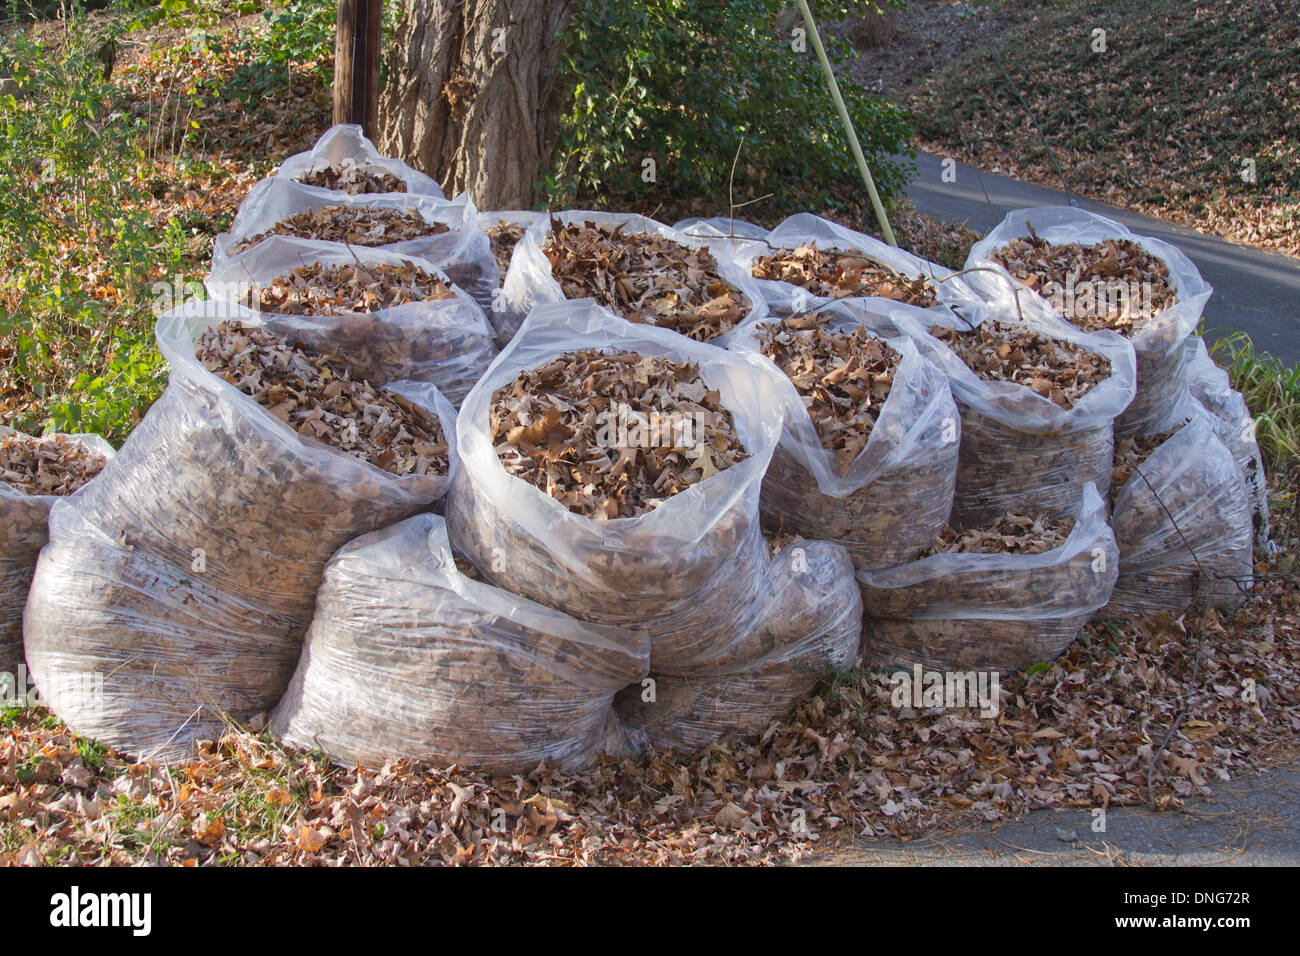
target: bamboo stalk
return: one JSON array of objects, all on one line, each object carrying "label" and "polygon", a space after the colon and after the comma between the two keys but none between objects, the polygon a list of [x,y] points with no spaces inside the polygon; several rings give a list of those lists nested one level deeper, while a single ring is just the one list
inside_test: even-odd
[{"label": "bamboo stalk", "polygon": [[884,239],[889,245],[897,247],[896,241],[875,185],[852,122],[845,105],[832,67],[822,43],[807,0],[795,0],[805,22],[809,36],[826,78],[828,87],[838,112],[841,123],[845,130],[851,150],[861,175],[867,187],[873,208],[879,221]]}]

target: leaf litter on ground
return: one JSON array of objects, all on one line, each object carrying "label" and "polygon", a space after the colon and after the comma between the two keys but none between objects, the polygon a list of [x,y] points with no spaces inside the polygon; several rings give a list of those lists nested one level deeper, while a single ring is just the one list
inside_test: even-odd
[{"label": "leaf litter on ground", "polygon": [[[0,862],[31,864],[59,861],[193,865],[625,864],[767,864],[824,858],[845,842],[917,835],[1011,819],[1029,810],[1143,805],[1172,810],[1242,774],[1295,759],[1300,728],[1300,594],[1294,582],[1269,578],[1238,613],[1174,620],[1165,616],[1094,621],[1057,661],[1003,679],[999,714],[984,718],[978,710],[895,706],[894,684],[886,674],[826,673],[819,694],[796,705],[757,740],[725,741],[695,754],[665,752],[605,759],[577,775],[542,766],[528,775],[498,777],[395,760],[376,772],[332,767],[315,754],[285,749],[252,726],[203,745],[198,761],[168,770],[91,748],[38,707],[10,714],[0,748],[0,825],[6,847]],[[202,830],[219,814],[225,828],[208,843],[195,837],[194,823]],[[1239,691],[1248,677],[1259,692],[1249,701]],[[144,840],[136,838],[141,815],[150,821]]]}]

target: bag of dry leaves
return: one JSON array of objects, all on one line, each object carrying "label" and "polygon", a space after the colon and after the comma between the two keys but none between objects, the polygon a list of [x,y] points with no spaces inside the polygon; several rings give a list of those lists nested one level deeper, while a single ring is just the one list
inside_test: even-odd
[{"label": "bag of dry leaves", "polygon": [[16,675],[18,666],[23,663],[22,636],[22,617],[39,552],[48,540],[48,519],[51,506],[62,497],[73,495],[98,475],[115,451],[101,436],[87,434],[31,436],[0,426],[0,674]]},{"label": "bag of dry leaves", "polygon": [[497,211],[480,212],[478,216],[479,226],[488,236],[501,279],[503,280],[507,273],[514,249],[528,228],[538,221],[544,219],[547,214],[543,212],[520,210],[501,210]]},{"label": "bag of dry leaves", "polygon": [[296,182],[320,200],[328,202],[343,196],[374,195],[397,193],[445,198],[441,187],[431,178],[397,159],[383,156],[357,125],[343,124],[332,127],[323,134],[311,150],[293,155],[284,160],[276,174],[258,182],[241,203],[234,221],[236,229],[257,216],[271,183],[278,179]]},{"label": "bag of dry leaves", "polygon": [[1245,480],[1254,511],[1255,541],[1259,547],[1268,548],[1270,536],[1267,480],[1256,435],[1255,420],[1241,393],[1232,388],[1227,372],[1219,367],[1209,355],[1204,341],[1199,335],[1188,339],[1188,384],[1191,395],[1213,417],[1216,433],[1232,454]]},{"label": "bag of dry leaves", "polygon": [[[1134,401],[1116,423],[1116,435],[1147,434],[1176,410],[1186,391],[1186,339],[1195,332],[1212,290],[1189,259],[1173,245],[1134,233],[1119,223],[1074,207],[1041,207],[1014,211],[969,251],[966,267],[1005,268],[1016,281],[1035,291],[1062,319],[1085,331],[1112,330],[1130,339],[1137,356],[1137,387]],[[1014,309],[1015,285],[988,274],[968,275],[969,282],[1003,310]]]},{"label": "bag of dry leaves", "polygon": [[785,427],[763,483],[761,503],[763,524],[773,530],[836,542],[846,547],[860,571],[895,566],[914,559],[949,521],[958,466],[959,416],[943,372],[922,355],[915,344],[904,336],[885,341],[875,330],[878,319],[863,300],[830,304],[818,312],[781,319],[770,317],[746,323],[731,338],[729,347],[775,365],[786,410]]},{"label": "bag of dry leaves", "polygon": [[194,742],[218,733],[225,713],[240,721],[275,706],[293,671],[325,563],[347,541],[430,508],[445,492],[455,412],[430,384],[397,383],[382,391],[356,378],[337,357],[308,354],[275,335],[270,318],[235,326],[211,302],[191,304],[163,315],[156,327],[158,346],[170,364],[170,384],[102,474],[79,494],[56,503],[50,517],[50,542],[41,554],[24,618],[28,663],[45,702],[77,731],[132,753],[180,759]]},{"label": "bag of dry leaves", "polygon": [[759,573],[760,579],[745,636],[719,646],[716,656],[694,662],[679,673],[652,671],[652,683],[632,684],[619,695],[616,708],[632,735],[633,744],[693,751],[726,736],[744,737],[760,734],[794,704],[811,693],[821,679],[852,666],[857,657],[862,629],[862,607],[851,559],[845,549],[832,543],[789,539]]},{"label": "bag of dry leaves", "polygon": [[1230,450],[1217,438],[1218,422],[1190,397],[1162,431],[1146,436],[1118,439],[1116,447],[1112,523],[1120,551],[1120,574],[1106,612],[1118,614],[1168,613],[1179,615],[1194,603],[1209,606],[1240,601],[1253,582],[1252,507],[1246,484]]},{"label": "bag of dry leaves", "polygon": [[213,272],[258,261],[263,252],[256,247],[267,237],[281,235],[319,242],[321,252],[351,247],[378,248],[390,253],[429,261],[474,298],[485,311],[492,307],[492,297],[500,282],[488,238],[478,224],[478,213],[467,193],[450,200],[425,195],[393,194],[352,196],[341,193],[326,200],[304,184],[277,177],[269,181],[256,208],[233,224],[231,232],[217,236],[212,263]]},{"label": "bag of dry leaves", "polygon": [[971,327],[956,316],[918,316],[914,310],[895,308],[889,311],[894,326],[917,345],[922,355],[944,371],[961,416],[961,442],[951,523],[958,528],[975,527],[1008,512],[1042,513],[1057,516],[1075,514],[1082,486],[1091,482],[1104,494],[1109,487],[1114,421],[1132,399],[1136,364],[1131,344],[1113,332],[1086,333],[1026,313],[1023,323],[1014,311],[1008,315],[986,310],[980,323]]},{"label": "bag of dry leaves", "polygon": [[452,544],[498,586],[588,621],[649,629],[656,667],[672,667],[715,652],[717,642],[731,639],[732,624],[751,604],[766,555],[757,523],[760,484],[781,428],[782,408],[772,371],[751,359],[652,326],[625,322],[589,300],[539,306],[464,402],[458,426],[454,474],[446,511]]},{"label": "bag of dry leaves", "polygon": [[673,330],[697,341],[724,345],[726,335],[747,318],[767,314],[756,284],[727,257],[714,257],[703,240],[690,238],[661,223],[637,214],[566,210],[534,223],[517,245],[502,287],[502,307],[493,316],[501,343],[509,340],[532,308],[544,303],[591,298],[626,320]]},{"label": "bag of dry leaves", "polygon": [[388,760],[401,758],[500,774],[527,774],[543,761],[570,770],[581,770],[603,750],[622,751],[622,730],[612,711],[615,693],[648,673],[648,649],[644,634],[589,624],[503,591],[456,567],[442,517],[421,515],[347,544],[328,564],[297,671],[271,721],[272,731],[293,745],[324,751],[341,764],[378,768]]},{"label": "bag of dry leaves", "polygon": [[969,293],[961,277],[944,281],[953,271],[811,213],[800,213],[787,218],[763,238],[744,245],[732,242],[719,249],[729,250],[738,264],[755,279],[771,313],[782,316],[814,311],[836,300],[878,296],[918,308],[946,312],[951,307],[977,308],[977,299]]},{"label": "bag of dry leaves", "polygon": [[347,360],[353,375],[377,385],[404,380],[434,383],[454,405],[462,400],[496,355],[493,330],[476,302],[430,262],[373,249],[326,246],[306,240],[275,236],[261,243],[256,261],[229,261],[205,280],[210,298],[228,306],[227,316],[236,322],[273,314],[278,332],[314,352],[334,352]]},{"label": "bag of dry leaves", "polygon": [[959,532],[949,529],[932,544],[932,553],[915,562],[897,568],[858,573],[866,619],[863,642],[864,661],[883,666],[919,664],[937,669],[1020,669],[1058,656],[1097,610],[1109,600],[1120,563],[1114,536],[1106,520],[1106,503],[1093,485],[1087,484],[1073,519],[1007,513],[985,527]]}]

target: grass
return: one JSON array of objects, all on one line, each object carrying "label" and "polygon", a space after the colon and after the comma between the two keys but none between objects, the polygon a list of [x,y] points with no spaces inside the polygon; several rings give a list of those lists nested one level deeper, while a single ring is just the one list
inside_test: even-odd
[{"label": "grass", "polygon": [[1256,413],[1256,435],[1265,464],[1270,470],[1281,471],[1294,467],[1300,451],[1300,367],[1289,366],[1274,357],[1257,353],[1251,340],[1245,333],[1237,332],[1214,343],[1211,353],[1219,365],[1227,370],[1234,387],[1243,394],[1249,407],[1261,410]]},{"label": "grass", "polygon": [[[1135,209],[1231,239],[1300,256],[1300,6],[1291,0],[1242,0],[1236,3],[1193,4],[1180,0],[1152,0],[1139,4],[1116,4],[1107,0],[1039,0],[1034,20],[991,42],[992,47],[1046,135],[1072,188],[1083,196]],[[1060,189],[1061,178],[1012,87],[983,44],[910,90],[907,97],[923,145],[973,164]],[[1095,29],[1106,30],[1106,52],[1093,50]],[[1243,160],[1251,160],[1256,182],[1243,181]]]},{"label": "grass", "polygon": [[1238,332],[1216,341],[1210,349],[1211,357],[1227,371],[1233,387],[1240,391],[1255,417],[1256,429],[1255,433],[1269,483],[1269,496],[1284,523],[1273,531],[1283,544],[1289,539],[1293,542],[1300,529],[1297,524],[1300,501],[1300,367],[1290,366],[1267,354],[1260,355],[1247,334]]},{"label": "grass", "polygon": [[[225,746],[186,766],[158,767],[137,764],[96,742],[70,733],[55,716],[38,706],[11,708],[0,715],[0,724],[13,740],[12,778],[1,771],[0,792],[25,793],[28,805],[21,814],[0,811],[0,853],[19,854],[34,846],[42,864],[164,862],[191,865],[197,861],[231,862],[256,846],[292,842],[293,822],[323,793],[336,792],[329,782],[333,772],[319,754],[286,752],[267,736],[240,735],[241,745]],[[51,813],[48,804],[90,792],[66,781],[65,767],[85,766],[95,787],[93,812],[78,807],[86,831],[68,832],[64,812]]]}]

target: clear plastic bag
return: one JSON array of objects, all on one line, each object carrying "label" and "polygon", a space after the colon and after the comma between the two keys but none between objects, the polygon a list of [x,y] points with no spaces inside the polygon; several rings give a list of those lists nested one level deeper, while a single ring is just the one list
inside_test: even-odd
[{"label": "clear plastic bag", "polygon": [[920,354],[944,371],[961,416],[961,444],[951,524],[960,528],[975,527],[1009,512],[1062,516],[1076,513],[1082,486],[1092,482],[1103,496],[1109,490],[1113,452],[1113,421],[1130,403],[1135,389],[1135,357],[1131,345],[1115,332],[1085,333],[1030,313],[1002,315],[987,309],[983,316],[1027,327],[1057,340],[1069,342],[1105,357],[1111,364],[1111,376],[1095,385],[1068,410],[1020,383],[982,380],[947,344],[929,334],[929,327],[970,328],[958,318],[925,315],[922,323],[911,308],[889,309],[892,325],[917,344]]},{"label": "clear plastic bag", "polygon": [[[626,322],[589,300],[540,305],[463,403],[457,434],[452,484],[446,507],[449,534],[454,546],[497,586],[588,621],[618,626],[644,626],[650,634],[654,667],[673,670],[712,655],[753,602],[758,574],[766,555],[757,522],[760,485],[782,426],[782,405],[769,366],[662,329]],[[749,458],[674,495],[639,517],[597,521],[570,512],[561,502],[505,470],[494,448],[488,421],[493,393],[558,354],[585,349],[618,348],[697,364],[705,384],[720,392],[722,406],[729,410]]]},{"label": "clear plastic bag", "polygon": [[1179,615],[1193,604],[1238,603],[1253,582],[1252,509],[1244,481],[1229,449],[1216,437],[1217,422],[1193,399],[1187,398],[1175,417],[1189,420],[1157,448],[1139,466],[1116,494],[1111,522],[1120,551],[1120,573],[1106,612],[1116,614],[1169,613]]},{"label": "clear plastic bag", "polygon": [[328,563],[298,668],[271,722],[272,731],[293,745],[323,750],[340,763],[377,768],[390,759],[402,758],[501,774],[527,774],[543,761],[572,771],[584,768],[604,749],[616,754],[623,749],[622,729],[613,714],[614,694],[647,674],[648,648],[644,633],[588,624],[466,576],[455,566],[442,517],[421,515],[349,543]]},{"label": "clear plastic bag", "polygon": [[[376,169],[391,175],[406,185],[406,195],[422,195],[440,199],[445,198],[442,189],[434,180],[399,160],[383,156],[369,139],[365,137],[359,125],[343,124],[331,127],[318,140],[311,150],[292,155],[283,162],[275,175],[259,181],[241,203],[234,220],[234,228],[238,230],[249,221],[257,218],[271,183],[278,179],[294,182],[327,204],[351,195],[345,191],[309,185],[299,181],[302,177],[332,166],[337,169],[348,165]],[[362,196],[393,195],[384,193],[367,193]]]},{"label": "clear plastic bag", "polygon": [[[18,666],[23,663],[23,615],[39,552],[48,540],[49,511],[60,496],[28,494],[0,479],[0,673],[16,675]],[[111,460],[116,452],[101,436],[90,434],[71,434],[61,436],[79,443]],[[0,425],[0,440],[16,432]]]},{"label": "clear plastic bag", "polygon": [[[707,247],[707,241],[689,237],[661,223],[639,214],[576,210],[553,213],[532,224],[516,247],[509,270],[504,278],[499,307],[492,315],[500,343],[509,342],[529,312],[539,304],[566,301],[560,285],[553,277],[550,263],[543,250],[551,231],[550,223],[553,218],[566,225],[592,222],[599,226],[623,226],[625,233],[651,233],[692,248]],[[767,313],[762,296],[747,270],[739,268],[728,257],[715,255],[718,262],[718,274],[736,287],[749,304],[745,318],[754,318]],[[728,338],[725,334],[713,340],[711,344],[723,346]]]},{"label": "clear plastic bag", "polygon": [[356,376],[377,385],[404,380],[433,383],[454,404],[459,403],[495,357],[494,332],[475,300],[453,284],[455,298],[430,302],[415,302],[376,311],[325,316],[285,316],[249,307],[248,291],[252,285],[266,284],[300,266],[315,263],[331,266],[411,265],[447,279],[435,263],[373,249],[276,236],[259,243],[257,259],[228,261],[205,281],[211,299],[224,305],[229,319],[242,322],[260,316],[273,322],[277,333],[317,352],[332,351],[346,358]]},{"label": "clear plastic bag", "polygon": [[[891,390],[865,446],[846,475],[839,474],[835,454],[824,447],[796,387],[773,365],[786,409],[785,428],[763,483],[761,499],[762,520],[768,528],[839,543],[848,549],[858,570],[892,567],[913,560],[948,523],[957,475],[960,420],[943,372],[922,355],[913,341],[901,336],[885,342],[901,356]],[[874,335],[879,317],[870,310],[870,299],[827,304],[820,312],[831,317],[830,329],[846,333],[862,326]],[[749,321],[733,333],[728,348],[768,362],[761,352],[759,327],[773,318]]]},{"label": "clear plastic bag", "polygon": [[[707,239],[711,249],[717,244],[720,254],[730,253],[739,267],[749,276],[755,259],[779,249],[792,249],[815,242],[819,250],[858,250],[909,278],[923,277],[933,285],[939,303],[920,311],[944,313],[955,307],[972,312],[978,309],[979,301],[968,289],[961,277],[949,278],[953,271],[871,237],[810,213],[799,213],[786,219],[770,232],[747,243],[725,240]],[[815,296],[799,286],[779,280],[753,279],[772,313],[781,316],[817,311],[832,302],[850,300]],[[850,297],[856,299],[874,297]]]},{"label": "clear plastic bag", "polygon": [[[545,212],[522,210],[498,210],[498,211],[479,212],[478,219],[479,226],[491,239],[493,230],[504,224],[519,228],[522,232],[547,216]],[[494,253],[501,279],[506,275],[511,256],[497,251],[494,242]],[[509,250],[513,254],[513,245]]]},{"label": "clear plastic bag", "polygon": [[[41,553],[25,615],[26,653],[32,673],[47,705],[78,732],[129,752],[163,758],[181,758],[195,741],[219,733],[223,712],[241,720],[275,706],[293,671],[325,563],[344,542],[429,508],[446,491],[446,476],[395,476],[345,453],[304,438],[250,398],[208,371],[195,357],[195,343],[203,331],[220,321],[205,302],[167,312],[156,325],[157,343],[170,365],[170,384],[102,474],[79,494],[56,503],[50,516],[50,542]],[[455,411],[430,384],[400,383],[388,387],[438,415],[450,442],[455,430]],[[97,679],[101,692],[87,697],[83,689]]]},{"label": "clear plastic bag", "polygon": [[[405,194],[375,194],[352,196],[342,193],[327,193],[328,198],[322,198],[321,191],[286,178],[269,179],[256,205],[232,225],[232,231],[216,237],[212,263],[213,273],[244,263],[256,263],[263,254],[261,244],[240,250],[243,241],[270,231],[277,223],[298,214],[337,206],[419,213],[427,222],[447,225],[448,231],[367,248],[429,261],[473,297],[483,310],[490,310],[500,279],[487,236],[478,225],[478,212],[467,193],[450,200],[429,196]],[[346,250],[350,244],[330,242],[337,249]]]},{"label": "clear plastic bag", "polygon": [[1240,469],[1254,508],[1255,540],[1258,547],[1267,548],[1270,536],[1267,480],[1258,443],[1255,436],[1255,420],[1241,393],[1231,388],[1227,372],[1217,366],[1209,354],[1203,339],[1194,335],[1187,341],[1188,357],[1187,373],[1190,393],[1214,419],[1216,433],[1232,454]]},{"label": "clear plastic bag", "polygon": [[748,634],[720,646],[714,658],[696,661],[687,672],[676,674],[657,671],[651,674],[654,683],[632,684],[619,695],[616,709],[631,735],[631,746],[646,745],[659,749],[695,750],[725,736],[755,736],[815,688],[820,679],[851,666],[857,657],[862,628],[861,602],[851,559],[842,547],[822,541],[793,541],[771,559],[761,571]]},{"label": "clear plastic bag", "polygon": [[1116,422],[1116,434],[1122,437],[1151,433],[1157,423],[1169,417],[1180,404],[1187,388],[1185,342],[1197,327],[1212,290],[1189,259],[1175,247],[1154,238],[1138,235],[1119,223],[1081,209],[1066,207],[1038,207],[1013,211],[981,241],[972,246],[965,267],[981,267],[1003,275],[972,273],[968,282],[1000,310],[1015,309],[1015,297],[1036,299],[1065,321],[1049,302],[1015,281],[990,258],[992,253],[1012,240],[1029,236],[1027,224],[1031,222],[1038,236],[1053,244],[1073,242],[1091,247],[1107,239],[1131,240],[1165,263],[1178,300],[1146,322],[1129,339],[1137,355],[1137,385],[1134,400]]},{"label": "clear plastic bag", "polygon": [[939,553],[897,568],[857,574],[867,618],[863,638],[864,659],[872,664],[909,666],[916,663],[939,669],[1018,669],[1057,657],[1096,611],[1109,601],[1119,566],[1119,552],[1106,518],[1106,504],[1094,486],[1085,485],[1072,531],[1062,546],[1040,554]]}]

